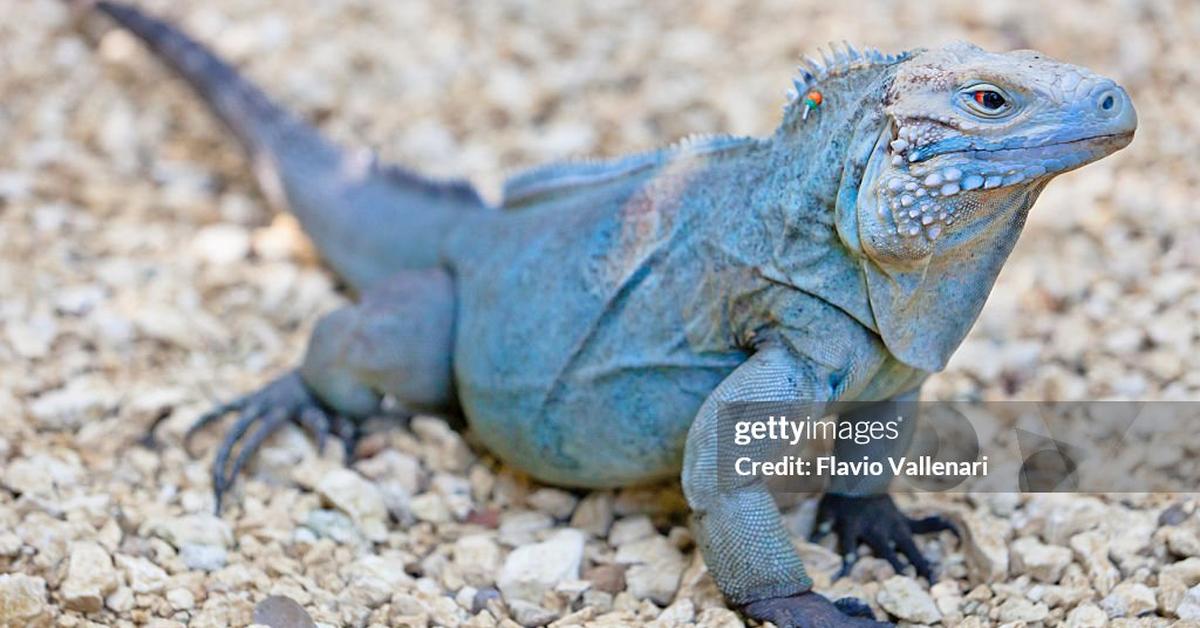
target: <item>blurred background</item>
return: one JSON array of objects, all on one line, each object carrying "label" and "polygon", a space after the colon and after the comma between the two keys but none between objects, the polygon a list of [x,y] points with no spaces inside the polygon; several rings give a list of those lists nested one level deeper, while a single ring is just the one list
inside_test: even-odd
[{"label": "blurred background", "polygon": [[[271,94],[342,141],[373,146],[385,157],[439,176],[468,176],[494,195],[506,172],[571,155],[612,155],[655,147],[692,133],[770,134],[799,58],[834,40],[898,51],[964,39],[993,50],[1032,48],[1112,77],[1128,89],[1139,112],[1140,129],[1130,148],[1049,185],[977,326],[926,396],[998,399],[1194,399],[1200,396],[1200,72],[1200,3],[1190,0],[938,1],[569,1],[210,0],[200,3],[146,0],[136,3],[175,22],[234,62]],[[128,35],[102,26],[81,37],[63,4],[55,0],[0,0],[0,83],[0,467],[12,488],[15,464],[39,451],[67,467],[99,474],[92,490],[120,503],[178,503],[142,480],[153,477],[203,501],[205,466],[173,447],[158,455],[131,445],[156,416],[170,415],[165,432],[174,436],[213,399],[251,389],[298,359],[313,321],[343,300],[288,217],[276,215],[259,196],[237,146],[189,92]],[[0,530],[25,519],[11,504],[34,485],[0,494]]]}]

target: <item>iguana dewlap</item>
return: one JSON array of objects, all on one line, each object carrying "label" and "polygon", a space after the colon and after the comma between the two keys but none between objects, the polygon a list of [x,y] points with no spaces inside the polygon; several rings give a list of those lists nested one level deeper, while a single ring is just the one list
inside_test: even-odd
[{"label": "iguana dewlap", "polygon": [[[680,474],[700,548],[722,593],[752,616],[785,625],[866,624],[862,608],[817,597],[761,477],[737,476],[718,470],[716,420],[722,406],[743,402],[802,404],[817,411],[838,400],[889,401],[914,398],[927,375],[941,369],[975,320],[1039,193],[1053,177],[1117,151],[1132,140],[1137,118],[1127,92],[1110,80],[1026,50],[995,55],[965,43],[893,56],[847,48],[803,68],[777,131],[767,138],[711,137],[611,161],[568,162],[531,170],[508,181],[503,202],[490,207],[464,182],[435,182],[335,145],[270,101],[228,65],[172,27],[122,4],[100,1],[92,5],[135,33],[187,79],[246,146],[266,192],[295,213],[330,266],[361,296],[358,302],[330,314],[317,325],[302,366],[259,391],[204,416],[197,428],[232,410],[241,413],[213,464],[218,501],[247,457],[280,425],[297,420],[325,434],[338,417],[358,419],[378,412],[384,395],[410,410],[463,415],[480,440],[503,460],[543,481],[574,487],[612,487]],[[929,570],[911,535],[944,527],[938,519],[909,520],[898,513],[881,485],[849,492],[835,484],[821,505],[849,554],[863,541],[901,570],[897,550],[927,577]],[[239,440],[244,446],[232,465],[228,456]]]}]

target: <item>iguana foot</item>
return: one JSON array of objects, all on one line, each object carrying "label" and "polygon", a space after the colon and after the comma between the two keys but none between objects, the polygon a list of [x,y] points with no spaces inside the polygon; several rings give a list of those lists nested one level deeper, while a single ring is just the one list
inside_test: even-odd
[{"label": "iguana foot", "polygon": [[[338,414],[329,412],[311,392],[296,371],[292,371],[269,383],[259,390],[227,403],[221,404],[198,418],[184,435],[184,447],[190,450],[190,442],[196,433],[227,414],[237,412],[239,416],[222,441],[213,462],[212,477],[216,513],[220,513],[222,498],[246,463],[269,437],[289,422],[296,422],[311,432],[318,443],[318,450],[322,452],[331,433],[345,443],[347,462],[351,459],[360,432],[355,422]],[[235,447],[240,441],[241,447],[230,467],[229,460]]]},{"label": "iguana foot", "polygon": [[893,624],[875,621],[873,613],[869,606],[860,600],[853,598],[843,598],[833,602],[812,591],[788,597],[766,599],[751,603],[742,608],[742,612],[748,617],[761,621],[769,621],[781,628],[827,628],[844,627],[867,628],[889,626]]},{"label": "iguana foot", "polygon": [[848,574],[857,560],[859,545],[865,543],[876,555],[890,563],[897,573],[904,573],[904,566],[897,553],[902,554],[915,569],[918,576],[924,577],[932,584],[935,580],[932,567],[915,543],[913,535],[949,530],[957,536],[958,532],[946,518],[936,515],[913,520],[901,513],[889,495],[855,496],[824,494],[818,508],[817,521],[811,540],[816,541],[833,530],[838,536],[838,546],[844,562],[835,579]]}]

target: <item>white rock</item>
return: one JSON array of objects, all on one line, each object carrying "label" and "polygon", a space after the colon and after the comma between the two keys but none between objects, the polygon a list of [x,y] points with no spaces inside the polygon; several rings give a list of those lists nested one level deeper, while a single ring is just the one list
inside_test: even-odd
[{"label": "white rock", "polygon": [[53,498],[58,495],[57,491],[78,485],[83,475],[82,469],[73,461],[39,453],[25,457],[20,457],[10,463],[4,473],[0,475],[0,484],[24,495]]},{"label": "white rock", "polygon": [[1169,616],[1175,616],[1178,608],[1182,603],[1188,592],[1188,587],[1177,579],[1160,573],[1155,590],[1159,614]]},{"label": "white rock", "polygon": [[1020,493],[987,493],[981,497],[991,513],[998,517],[1010,517],[1020,504],[1021,498]]},{"label": "white rock", "polygon": [[376,482],[390,481],[397,482],[406,489],[409,494],[415,494],[419,492],[421,480],[423,474],[419,460],[413,456],[394,449],[386,449],[374,456],[358,461],[355,466],[364,476]]},{"label": "white rock", "polygon": [[692,624],[695,619],[695,604],[689,599],[684,598],[676,601],[662,611],[652,624],[665,628],[676,626],[684,626]]},{"label": "white rock", "polygon": [[105,607],[114,612],[123,613],[130,611],[135,607],[136,602],[133,591],[128,586],[119,587],[105,599]]},{"label": "white rock", "polygon": [[366,554],[356,559],[346,570],[346,576],[352,580],[368,578],[376,578],[382,581],[385,586],[394,591],[404,586],[410,586],[413,580],[411,576],[405,571],[407,564],[411,561],[411,557],[401,552],[392,550],[378,554]]},{"label": "white rock", "polygon": [[409,512],[418,520],[430,523],[446,523],[452,521],[453,517],[451,511],[442,495],[434,492],[426,492],[411,499],[408,505]]},{"label": "white rock", "polygon": [[937,607],[944,617],[958,615],[963,602],[963,597],[961,592],[959,582],[952,580],[943,580],[938,582],[930,587],[930,594],[933,598]]},{"label": "white rock", "polygon": [[[314,509],[308,513],[305,522],[305,526],[318,536],[331,539],[338,543],[353,545],[363,545],[366,541],[360,530],[349,517],[341,511],[328,509]],[[296,534],[300,534],[300,529],[297,529]],[[292,538],[299,538],[297,535]]]},{"label": "white rock", "polygon": [[578,501],[574,495],[564,490],[552,488],[540,488],[529,496],[528,501],[534,508],[556,519],[561,520],[570,517],[575,508]]},{"label": "white rock", "polygon": [[167,591],[165,597],[168,603],[177,611],[184,610],[191,610],[195,605],[195,598],[191,591],[185,588],[180,587],[178,588],[173,588]]},{"label": "white rock", "polygon": [[1048,583],[1057,583],[1061,577],[1064,569],[1071,563],[1072,553],[1070,549],[1063,547],[1044,544],[1035,537],[1023,537],[1013,542],[1010,547],[1011,563],[1011,573],[1015,576],[1026,574],[1037,580]]},{"label": "white rock", "polygon": [[598,613],[608,613],[613,609],[614,601],[614,595],[608,592],[591,589],[583,594],[582,602],[586,606],[596,608]]},{"label": "white rock", "polygon": [[1191,557],[1180,561],[1169,564],[1161,568],[1160,577],[1164,576],[1174,578],[1190,587],[1200,584],[1200,558],[1195,557]]},{"label": "white rock", "polygon": [[657,535],[657,531],[647,515],[639,515],[620,519],[613,524],[609,533],[608,540],[611,545],[618,546]]},{"label": "white rock", "polygon": [[458,433],[451,429],[444,420],[425,416],[416,416],[410,423],[411,429],[426,446],[433,446],[426,460],[434,471],[463,472],[473,460],[474,456],[469,447]]},{"label": "white rock", "polygon": [[875,599],[885,611],[901,619],[917,623],[930,624],[941,620],[942,615],[934,601],[928,592],[924,590],[918,582],[911,578],[897,575],[889,578],[882,583]]},{"label": "white rock", "polygon": [[1104,611],[1098,606],[1089,602],[1077,606],[1068,613],[1065,624],[1068,628],[1100,628],[1108,624],[1108,617]]},{"label": "white rock", "polygon": [[1108,558],[1109,543],[1107,537],[1103,532],[1096,530],[1079,533],[1071,537],[1069,543],[1075,555],[1076,559],[1083,567],[1094,589],[1102,595],[1107,595],[1120,578],[1120,573]]},{"label": "white rock", "polygon": [[994,582],[1002,580],[1008,574],[1009,556],[1007,538],[1011,528],[1005,521],[981,513],[967,513],[962,516],[960,528],[963,535],[964,551],[969,572],[973,580],[984,582]]},{"label": "white rock", "polygon": [[145,522],[139,529],[139,534],[159,537],[178,548],[190,544],[215,546],[229,549],[233,543],[233,531],[228,523],[210,514],[190,514],[178,517],[151,519]]},{"label": "white rock", "polygon": [[1095,594],[1085,583],[1070,586],[1054,585],[1036,585],[1028,590],[1028,596],[1031,600],[1044,602],[1052,609],[1061,607],[1068,608],[1073,607],[1079,603],[1093,598]]},{"label": "white rock", "polygon": [[387,531],[386,526],[388,511],[382,495],[376,486],[354,471],[344,468],[336,468],[325,474],[318,482],[315,488],[324,500],[349,516],[357,525],[364,536],[373,541],[381,541],[386,538]]},{"label": "white rock", "polygon": [[702,611],[697,618],[696,625],[700,628],[744,628],[745,624],[736,612],[725,608],[715,607],[711,607]]},{"label": "white rock", "polygon": [[667,605],[672,601],[679,586],[681,576],[686,565],[684,558],[677,548],[665,537],[655,534],[653,536],[621,545],[615,557],[616,563],[630,565],[624,574],[628,592],[638,599],[648,599],[659,605]]},{"label": "white rock", "polygon": [[0,532],[0,557],[14,557],[19,554],[23,546],[23,542],[19,536],[11,532]]},{"label": "white rock", "polygon": [[585,535],[578,530],[562,529],[544,542],[518,547],[508,555],[497,579],[497,587],[510,605],[515,601],[523,601],[536,605],[541,603],[543,594],[565,580],[578,578],[583,555]]},{"label": "white rock", "polygon": [[193,238],[192,247],[193,253],[206,262],[216,265],[229,264],[244,259],[250,251],[251,245],[251,237],[245,228],[234,224],[223,223],[206,226],[200,229]]},{"label": "white rock", "polygon": [[998,617],[1001,622],[1023,622],[1028,623],[1044,621],[1050,613],[1047,605],[1041,602],[1036,603],[1023,598],[1013,597],[1005,601],[998,609]]},{"label": "white rock", "polygon": [[501,512],[499,526],[498,537],[502,544],[513,546],[527,545],[535,541],[538,532],[551,528],[554,523],[552,518],[542,512],[523,510]]},{"label": "white rock", "polygon": [[224,547],[217,546],[190,544],[186,544],[179,548],[179,557],[190,570],[210,572],[223,568],[227,562],[227,553]]},{"label": "white rock", "polygon": [[75,316],[84,315],[99,303],[105,299],[105,290],[100,284],[85,284],[65,287],[59,292],[55,299],[55,307],[59,312]]},{"label": "white rock", "polygon": [[598,538],[604,538],[608,533],[613,521],[613,499],[611,493],[604,491],[597,491],[587,495],[581,500],[572,517],[570,523],[572,527],[580,529]]},{"label": "white rock", "polygon": [[67,608],[87,613],[99,612],[103,607],[105,597],[119,586],[119,576],[108,553],[99,544],[89,541],[76,541],[70,547],[69,560],[66,578],[59,587],[59,591]]},{"label": "white rock", "polygon": [[1165,533],[1165,538],[1168,549],[1175,555],[1183,557],[1200,556],[1200,540],[1195,530],[1189,528],[1177,527],[1171,527],[1166,529]]},{"label": "white rock", "polygon": [[29,406],[30,414],[39,427],[49,430],[74,430],[87,423],[101,419],[110,411],[117,401],[117,396],[110,386],[95,378],[81,377],[70,380],[64,387],[43,394],[31,402]]},{"label": "white rock", "polygon": [[1187,620],[1200,621],[1200,585],[1196,585],[1188,589],[1182,600],[1175,610],[1176,616],[1182,620]]},{"label": "white rock", "polygon": [[465,519],[474,508],[474,504],[471,493],[471,487],[468,479],[459,475],[444,472],[440,472],[435,475],[430,484],[431,492],[435,492],[440,495],[448,511],[453,518],[459,520]]},{"label": "white rock", "polygon": [[520,599],[507,603],[513,618],[517,623],[526,628],[534,628],[548,624],[558,618],[559,613]]},{"label": "white rock", "polygon": [[478,587],[492,586],[496,572],[501,563],[501,549],[490,535],[482,534],[475,534],[462,537],[455,542],[453,550],[454,562],[463,578],[468,584]]},{"label": "white rock", "polygon": [[411,503],[414,495],[400,482],[389,479],[385,479],[376,483],[391,516],[405,528],[415,522],[415,517],[411,510]]},{"label": "white rock", "polygon": [[793,542],[808,573],[821,573],[831,577],[841,569],[843,562],[841,557],[835,552],[821,545],[807,542],[798,539]]},{"label": "white rock", "polygon": [[15,626],[36,625],[45,618],[47,609],[47,596],[46,583],[44,579],[23,574],[2,574],[0,578],[0,626]]},{"label": "white rock", "polygon": [[168,574],[159,566],[144,558],[119,554],[115,557],[117,566],[125,573],[126,581],[134,593],[156,593],[163,589],[168,579]]},{"label": "white rock", "polygon": [[54,318],[45,313],[32,315],[25,321],[9,319],[4,329],[8,343],[19,356],[29,359],[42,358],[49,355],[53,344],[58,334],[58,324]]},{"label": "white rock", "polygon": [[1093,496],[1064,493],[1044,493],[1031,495],[1028,499],[1024,509],[1029,519],[1033,520],[1035,531],[1050,544],[1064,545],[1071,536],[1102,524],[1113,514],[1107,504]]},{"label": "white rock", "polygon": [[1146,612],[1157,608],[1157,601],[1152,589],[1143,584],[1134,582],[1124,582],[1115,586],[1109,595],[1100,601],[1099,605],[1111,619],[1122,618],[1135,618]]}]

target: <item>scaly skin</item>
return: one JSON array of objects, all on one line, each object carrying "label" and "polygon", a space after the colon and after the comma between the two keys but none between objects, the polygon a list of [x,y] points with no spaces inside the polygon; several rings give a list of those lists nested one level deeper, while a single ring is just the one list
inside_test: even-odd
[{"label": "scaly skin", "polygon": [[[335,146],[270,102],[235,71],[177,30],[122,4],[98,1],[92,6],[129,28],[185,77],[247,146],[268,192],[296,213],[334,269],[363,296],[361,302],[335,312],[318,324],[302,367],[258,392],[202,418],[201,425],[230,410],[243,413],[213,466],[218,500],[255,447],[287,420],[299,420],[323,437],[339,417],[353,421],[377,412],[385,394],[411,409],[463,414],[482,442],[504,460],[546,482],[583,487],[618,486],[681,474],[699,545],[722,593],[751,617],[794,626],[868,625],[854,603],[832,605],[815,594],[762,479],[723,472],[717,456],[718,416],[732,404],[752,402],[780,410],[800,406],[819,416],[832,402],[913,399],[929,374],[942,368],[979,313],[1035,199],[1052,177],[1112,153],[1130,142],[1137,122],[1129,97],[1111,81],[1027,51],[994,55],[967,44],[890,56],[847,49],[802,70],[778,131],[771,138],[702,138],[652,153],[606,162],[566,163],[530,171],[511,180],[501,207],[487,208],[466,183],[435,183]],[[927,578],[932,575],[910,535],[941,528],[940,521],[905,519],[886,496],[886,482],[835,481],[821,511],[828,526],[841,532],[847,555],[861,539],[901,570],[893,545]],[[755,454],[769,460],[779,447],[767,442]],[[245,436],[243,451],[229,466],[230,450]]]}]

